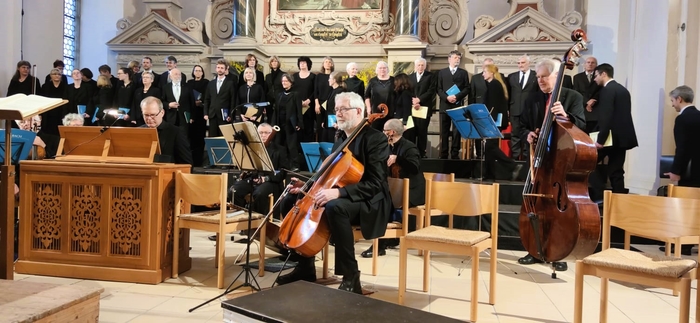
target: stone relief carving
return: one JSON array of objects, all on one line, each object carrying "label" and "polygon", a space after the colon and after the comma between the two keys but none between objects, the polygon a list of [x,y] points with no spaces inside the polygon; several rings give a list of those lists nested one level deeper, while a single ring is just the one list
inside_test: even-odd
[{"label": "stone relief carving", "polygon": [[206,30],[206,34],[213,44],[220,45],[228,41],[233,36],[233,0],[209,0],[210,4],[207,10],[207,16],[205,20],[207,23]]},{"label": "stone relief carving", "polygon": [[126,18],[122,18],[117,21],[116,26],[120,33],[121,32],[125,30],[130,27],[133,23],[128,19]]},{"label": "stone relief carving", "polygon": [[499,39],[495,42],[526,42],[549,41],[557,41],[557,39],[548,33],[542,30],[532,23],[531,19],[527,19],[524,23],[517,27],[511,32],[504,35]]},{"label": "stone relief carving", "polygon": [[263,43],[270,44],[313,44],[330,43],[313,39],[310,35],[309,31],[318,23],[325,26],[331,26],[335,24],[341,24],[347,29],[348,35],[345,39],[332,41],[333,44],[352,44],[356,43],[375,44],[389,43],[395,36],[395,16],[389,13],[389,20],[387,24],[380,24],[368,23],[365,21],[377,20],[382,14],[378,12],[365,12],[362,19],[358,19],[358,16],[352,15],[340,14],[334,11],[326,11],[319,17],[308,16],[303,14],[285,13],[285,19],[283,24],[273,24],[274,19],[271,17],[265,21],[265,28],[263,34]]},{"label": "stone relief carving", "polygon": [[159,26],[153,26],[144,34],[136,38],[129,43],[136,44],[182,44],[182,42],[171,35],[166,31]]},{"label": "stone relief carving", "polygon": [[583,21],[583,17],[582,14],[576,11],[570,11],[562,18],[561,23],[565,26],[573,30],[581,27]]},{"label": "stone relief carving", "polygon": [[[518,59],[524,54],[512,55],[496,55],[492,56],[486,55],[479,55],[475,56],[474,63],[480,66],[485,58],[489,58],[493,59],[495,65],[517,65]],[[528,55],[532,63],[533,62],[537,62],[541,60],[547,59],[551,59],[553,55]]]},{"label": "stone relief carving", "polygon": [[466,34],[468,26],[468,11],[466,1],[450,0],[448,1],[430,1],[429,14],[429,42],[432,44],[438,44],[442,45],[457,44],[461,43]]},{"label": "stone relief carving", "polygon": [[192,37],[197,41],[202,42],[203,22],[196,18],[190,17],[183,22],[179,21],[173,21],[173,24],[187,32],[188,35]]}]

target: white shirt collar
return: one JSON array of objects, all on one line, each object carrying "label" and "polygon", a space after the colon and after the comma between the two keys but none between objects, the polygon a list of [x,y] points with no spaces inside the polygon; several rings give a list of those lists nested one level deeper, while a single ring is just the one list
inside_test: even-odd
[{"label": "white shirt collar", "polygon": [[613,80],[612,78],[608,80],[604,85],[604,87],[608,85],[610,82],[614,80],[614,78]]},{"label": "white shirt collar", "polygon": [[687,107],[694,106],[691,104],[689,104],[685,106],[680,109],[679,114],[679,115],[683,113],[683,112]]}]

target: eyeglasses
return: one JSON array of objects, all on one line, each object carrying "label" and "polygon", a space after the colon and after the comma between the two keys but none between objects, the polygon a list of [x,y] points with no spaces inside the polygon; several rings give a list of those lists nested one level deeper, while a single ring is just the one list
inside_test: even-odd
[{"label": "eyeglasses", "polygon": [[261,135],[266,134],[268,135],[272,133],[272,131],[259,131],[258,133]]},{"label": "eyeglasses", "polygon": [[154,118],[160,114],[162,110],[160,110],[155,114],[143,114],[144,119],[149,118]]},{"label": "eyeglasses", "polygon": [[338,108],[340,109],[335,109],[335,114],[344,114],[346,111],[351,110],[358,109],[356,108]]}]

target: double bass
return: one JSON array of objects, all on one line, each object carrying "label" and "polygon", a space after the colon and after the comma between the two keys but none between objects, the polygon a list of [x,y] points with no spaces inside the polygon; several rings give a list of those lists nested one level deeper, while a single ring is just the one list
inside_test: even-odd
[{"label": "double bass", "polygon": [[569,258],[579,259],[592,254],[597,247],[601,231],[600,214],[597,204],[591,201],[588,191],[588,176],[594,170],[597,163],[597,149],[591,138],[567,119],[554,115],[551,111],[553,104],[559,100],[565,69],[572,69],[576,60],[586,48],[587,39],[583,30],[577,29],[572,34],[572,39],[575,43],[567,52],[559,69],[557,78],[539,135],[536,145],[530,145],[530,168],[523,192],[523,199],[519,219],[519,229],[522,242],[526,250],[533,256],[545,262],[554,262]]},{"label": "double bass", "polygon": [[299,254],[305,257],[311,257],[321,251],[328,242],[330,237],[330,230],[324,214],[325,208],[317,205],[314,196],[321,190],[340,187],[358,183],[362,178],[364,171],[364,167],[354,156],[348,147],[361,131],[375,120],[386,117],[389,108],[384,104],[379,104],[380,113],[371,114],[358,125],[350,136],[330,155],[325,159],[320,168],[300,189],[303,198],[299,199],[285,217],[280,227],[279,240],[286,248],[294,250]]}]

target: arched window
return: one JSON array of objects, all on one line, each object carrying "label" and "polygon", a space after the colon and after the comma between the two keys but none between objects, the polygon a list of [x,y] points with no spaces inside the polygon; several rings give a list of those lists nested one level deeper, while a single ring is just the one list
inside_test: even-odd
[{"label": "arched window", "polygon": [[80,10],[79,8],[80,0],[64,0],[64,13],[63,48],[64,74],[70,76],[73,69],[78,65],[78,56],[77,58],[79,39],[78,40],[79,31],[79,26]]}]

